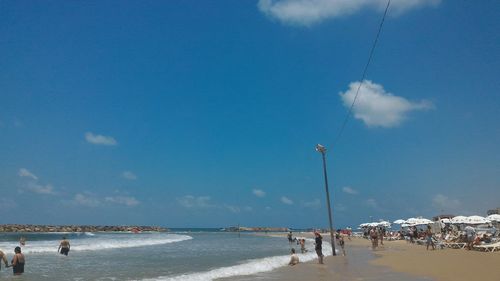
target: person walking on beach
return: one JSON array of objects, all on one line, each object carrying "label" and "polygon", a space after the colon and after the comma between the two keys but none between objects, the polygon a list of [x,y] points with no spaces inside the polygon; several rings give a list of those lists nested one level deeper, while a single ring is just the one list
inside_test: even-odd
[{"label": "person walking on beach", "polygon": [[63,237],[63,241],[62,239],[58,248],[58,252],[63,255],[68,256],[70,249],[70,244],[66,237]]},{"label": "person walking on beach", "polygon": [[289,243],[292,244],[293,242],[292,235],[292,231],[290,231],[287,236]]},{"label": "person walking on beach", "polygon": [[[7,259],[5,254],[0,250],[0,258],[4,263],[6,268],[8,268],[9,267]],[[0,264],[0,270],[1,268],[1,262]]]},{"label": "person walking on beach", "polygon": [[426,250],[428,250],[430,245],[432,246],[432,250],[435,250],[435,245],[432,238],[433,234],[432,235],[432,230],[430,225],[428,225],[427,228],[426,232],[425,230],[426,240]]},{"label": "person walking on beach", "polygon": [[288,265],[292,265],[291,266],[295,265],[299,263],[299,258],[296,253],[294,248],[292,248],[291,251],[291,257],[290,261]]},{"label": "person walking on beach", "polygon": [[314,232],[315,238],[315,248],[318,258],[318,260],[319,264],[323,264],[323,256],[324,258],[322,251],[322,237],[318,231]]},{"label": "person walking on beach", "polygon": [[376,229],[372,227],[369,233],[372,244],[372,248],[373,250],[377,248],[378,246],[378,234]]},{"label": "person walking on beach", "polygon": [[18,245],[14,250],[15,254],[14,257],[11,262],[11,266],[13,267],[13,274],[16,275],[22,275],[20,274],[24,273],[25,259],[24,255],[21,253],[21,249]]},{"label": "person walking on beach", "polygon": [[342,250],[343,256],[346,256],[345,247],[344,249],[345,244],[344,237],[341,235],[340,235],[338,240],[338,244],[339,244]]},{"label": "person walking on beach", "polygon": [[475,238],[476,232],[474,228],[472,226],[468,225],[464,230],[465,230],[467,241],[467,249],[470,250],[472,249],[474,240]]}]

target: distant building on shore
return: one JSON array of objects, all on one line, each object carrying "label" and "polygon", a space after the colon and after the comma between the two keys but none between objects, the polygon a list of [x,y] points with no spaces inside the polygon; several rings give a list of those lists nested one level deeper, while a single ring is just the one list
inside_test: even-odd
[{"label": "distant building on shore", "polygon": [[497,209],[492,209],[487,211],[487,215],[498,214],[500,214],[500,208],[495,208]]}]

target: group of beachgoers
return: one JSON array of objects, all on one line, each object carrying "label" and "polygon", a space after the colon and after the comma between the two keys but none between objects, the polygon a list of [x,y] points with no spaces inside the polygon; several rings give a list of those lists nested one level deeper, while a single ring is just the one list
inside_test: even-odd
[{"label": "group of beachgoers", "polygon": [[[314,240],[315,250],[318,257],[318,264],[324,264],[323,260],[324,256],[322,250],[322,240],[323,238],[319,231],[314,231]],[[344,257],[346,254],[344,246],[345,246],[344,235],[346,235],[350,241],[351,233],[353,233],[349,230],[337,230],[335,233],[335,239],[337,244],[341,247]],[[301,253],[305,253],[308,251],[305,246],[306,240],[305,238],[301,238],[293,237],[292,230],[287,234],[287,238],[290,245],[295,244],[300,245]],[[295,248],[291,247],[291,257],[289,265],[295,265],[299,263],[299,257],[297,256]]]},{"label": "group of beachgoers", "polygon": [[435,250],[437,246],[444,247],[448,245],[454,245],[458,248],[464,248],[471,251],[475,246],[489,244],[500,239],[500,232],[493,226],[488,227],[486,231],[478,231],[479,228],[464,224],[460,225],[452,224],[446,224],[436,229],[429,224],[419,226],[413,225],[396,232],[388,231],[385,227],[381,226],[365,227],[363,230],[363,236],[371,241],[373,250],[383,244],[384,239],[389,240],[405,240],[409,243],[414,244],[426,245],[426,249]]},{"label": "group of beachgoers", "polygon": [[[21,275],[24,273],[24,269],[26,260],[24,255],[22,252],[21,246],[26,246],[26,240],[23,236],[20,239],[20,246],[16,246],[14,250],[14,255],[9,266],[8,261],[6,254],[0,250],[0,260],[4,263],[6,268],[12,267],[14,275]],[[69,240],[64,236],[62,240],[61,239],[57,252],[63,255],[68,256],[70,249],[70,244]],[[0,264],[0,270],[1,268],[1,262]]]}]

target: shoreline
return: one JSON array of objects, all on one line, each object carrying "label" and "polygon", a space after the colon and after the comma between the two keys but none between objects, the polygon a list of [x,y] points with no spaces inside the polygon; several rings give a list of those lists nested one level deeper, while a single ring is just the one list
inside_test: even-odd
[{"label": "shoreline", "polygon": [[[425,246],[410,244],[403,240],[391,241],[384,241],[384,245],[375,250],[371,250],[371,242],[363,238],[353,237],[351,241],[345,239],[346,256],[339,255],[337,247],[337,256],[325,256],[324,265],[317,264],[317,260],[309,261],[293,266],[286,266],[267,272],[245,276],[238,276],[237,280],[242,281],[258,279],[263,280],[288,280],[292,281],[313,280],[343,280],[350,281],[367,279],[372,280],[397,281],[395,280],[418,281],[426,280],[443,281],[496,280],[500,274],[500,252],[482,252],[473,250],[469,251],[461,249],[426,250]],[[270,233],[266,235],[258,233],[254,235],[264,236],[279,237],[286,243],[286,233]],[[293,236],[311,238],[312,233],[295,233]],[[324,236],[325,241],[328,242],[329,238]],[[230,280],[228,279],[216,279],[220,280]]]}]

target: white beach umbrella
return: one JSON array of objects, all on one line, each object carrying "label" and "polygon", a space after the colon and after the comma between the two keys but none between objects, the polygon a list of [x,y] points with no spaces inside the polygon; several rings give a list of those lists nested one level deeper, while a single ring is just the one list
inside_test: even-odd
[{"label": "white beach umbrella", "polygon": [[405,222],[411,225],[423,225],[433,223],[431,220],[419,217],[420,218],[410,218]]},{"label": "white beach umbrella", "polygon": [[490,223],[491,221],[481,216],[473,215],[475,216],[470,216],[465,219],[466,223],[469,224],[483,224]]},{"label": "white beach umbrella", "polygon": [[402,219],[399,219],[393,222],[395,224],[402,224],[406,223],[406,221]]},{"label": "white beach umbrella", "polygon": [[451,223],[451,220],[448,218],[444,218],[439,220],[443,223],[447,223],[447,224]]},{"label": "white beach umbrella", "polygon": [[466,223],[466,221],[467,217],[463,216],[456,216],[452,218],[451,221],[452,224],[461,224]]},{"label": "white beach umbrella", "polygon": [[377,224],[380,226],[381,226],[389,228],[391,227],[391,224],[387,221],[382,221]]},{"label": "white beach umbrella", "polygon": [[491,221],[493,221],[500,222],[500,214],[491,214],[493,215],[489,215],[489,216],[485,218]]}]

